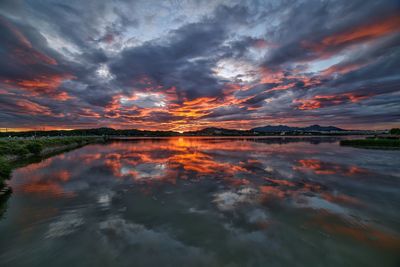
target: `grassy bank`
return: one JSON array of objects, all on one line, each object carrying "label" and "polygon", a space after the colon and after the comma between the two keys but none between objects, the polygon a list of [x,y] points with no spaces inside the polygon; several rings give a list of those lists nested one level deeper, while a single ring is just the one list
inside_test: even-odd
[{"label": "grassy bank", "polygon": [[353,140],[342,140],[339,145],[347,146],[351,146],[365,148],[372,148],[379,149],[377,148],[390,149],[400,149],[400,140],[398,139],[357,139]]},{"label": "grassy bank", "polygon": [[4,180],[10,176],[12,170],[15,166],[19,166],[18,162],[25,161],[26,163],[28,159],[34,157],[44,157],[76,147],[79,147],[91,143],[99,142],[105,140],[101,137],[66,137],[62,138],[49,138],[27,139],[22,139],[18,140],[12,139],[8,139],[0,140],[0,187]]}]

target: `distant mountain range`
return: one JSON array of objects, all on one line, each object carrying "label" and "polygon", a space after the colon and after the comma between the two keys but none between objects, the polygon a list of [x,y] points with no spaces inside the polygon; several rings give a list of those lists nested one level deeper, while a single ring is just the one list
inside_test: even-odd
[{"label": "distant mountain range", "polygon": [[268,126],[259,127],[251,129],[251,131],[256,132],[266,133],[283,132],[300,132],[298,131],[307,132],[321,132],[340,131],[347,131],[345,130],[337,127],[331,126],[327,126],[313,125],[306,127],[292,127],[284,125],[275,125],[277,126],[270,125],[266,125]]},{"label": "distant mountain range", "polygon": [[269,134],[267,133],[275,134],[283,132],[288,132],[300,134],[303,133],[315,133],[338,132],[346,132],[347,130],[332,126],[327,126],[313,125],[306,127],[292,127],[284,125],[278,125],[274,126],[270,125],[266,125],[268,126],[254,128],[249,130],[244,130],[228,129],[222,128],[210,127],[195,131],[185,132],[184,135],[194,135],[207,136],[226,135],[224,136],[233,135],[254,135],[254,133],[261,134]]},{"label": "distant mountain range", "polygon": [[211,135],[250,135],[252,131],[244,130],[229,129],[213,127],[209,127],[200,130],[194,131],[185,132],[184,134],[187,135],[200,135],[204,136]]}]

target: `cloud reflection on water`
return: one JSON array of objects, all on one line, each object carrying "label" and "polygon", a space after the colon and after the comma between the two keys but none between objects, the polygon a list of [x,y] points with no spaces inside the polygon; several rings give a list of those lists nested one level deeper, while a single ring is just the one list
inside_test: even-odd
[{"label": "cloud reflection on water", "polygon": [[[81,209],[93,209],[112,218],[97,224],[103,239],[121,248],[132,245],[136,237],[146,238],[138,246],[157,243],[156,249],[159,254],[170,244],[174,243],[177,250],[186,250],[189,258],[181,259],[184,263],[192,256],[204,264],[212,262],[214,256],[196,238],[187,237],[193,229],[184,221],[194,215],[199,222],[193,222],[198,228],[205,227],[197,224],[206,222],[219,227],[221,231],[237,242],[242,238],[246,239],[243,244],[255,240],[261,244],[268,244],[278,241],[269,235],[275,232],[278,237],[291,228],[301,239],[304,229],[313,233],[315,229],[335,238],[344,238],[379,249],[393,251],[400,246],[400,235],[393,223],[399,220],[396,203],[397,194],[394,190],[397,182],[392,166],[388,163],[392,152],[380,151],[372,158],[366,151],[340,147],[331,143],[311,144],[307,141],[283,143],[279,140],[217,139],[182,138],[133,140],[129,142],[115,142],[105,145],[92,145],[15,170],[11,181],[15,194],[36,201],[43,198],[60,202],[60,198],[83,204],[78,213],[75,208],[60,208],[59,215],[49,225],[46,236],[56,238],[71,235],[85,227],[94,227]],[[123,216],[134,213],[133,221]],[[203,238],[215,242],[211,237],[204,234]],[[200,261],[201,255],[209,257]],[[175,221],[174,217],[179,218],[182,222]]]}]

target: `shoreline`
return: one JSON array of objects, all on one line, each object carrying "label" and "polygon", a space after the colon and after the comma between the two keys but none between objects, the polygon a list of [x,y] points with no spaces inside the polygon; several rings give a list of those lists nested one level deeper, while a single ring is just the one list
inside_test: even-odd
[{"label": "shoreline", "polygon": [[306,139],[315,138],[349,138],[353,137],[372,136],[370,135],[182,135],[178,136],[108,136],[108,141],[122,140],[120,141],[127,140],[150,139],[165,139],[178,138],[199,139],[269,139],[302,138]]},{"label": "shoreline", "polygon": [[43,138],[19,140],[1,140],[0,145],[0,198],[11,192],[10,190],[6,190],[5,181],[10,178],[12,171],[16,168],[28,165],[35,162],[39,162],[44,159],[51,157],[60,153],[64,152],[85,146],[89,144],[104,142],[106,138],[98,136],[100,137],[68,137],[48,139],[49,138]]},{"label": "shoreline", "polygon": [[369,149],[374,149],[395,150],[399,150],[400,148],[400,139],[385,139],[380,138],[376,139],[353,139],[341,140],[340,143],[341,146],[345,146],[358,148]]}]

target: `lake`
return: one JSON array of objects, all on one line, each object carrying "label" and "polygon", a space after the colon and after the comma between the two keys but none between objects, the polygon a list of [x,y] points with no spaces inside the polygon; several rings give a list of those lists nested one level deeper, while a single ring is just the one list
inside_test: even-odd
[{"label": "lake", "polygon": [[0,220],[0,266],[230,266],[400,266],[400,151],[370,150],[339,146],[337,138],[211,138],[177,137],[154,139],[137,139],[85,146],[15,170],[9,183],[13,190]]}]

